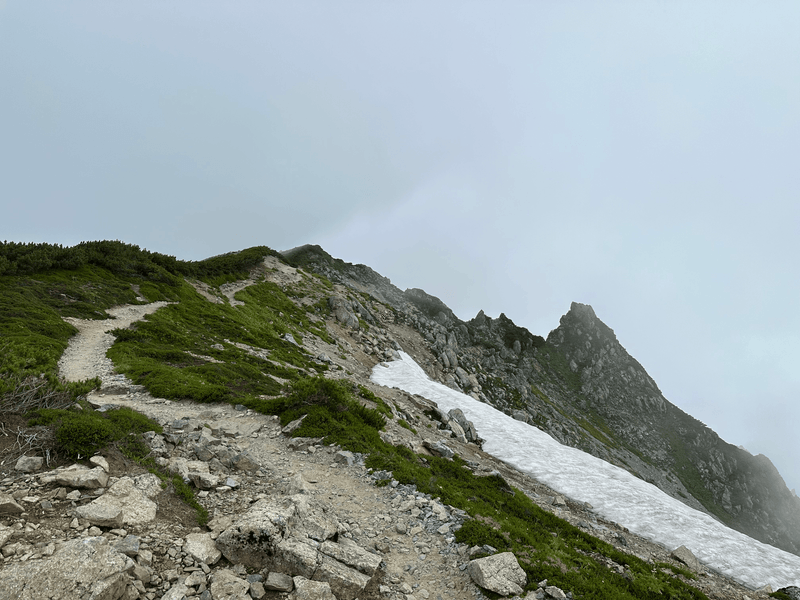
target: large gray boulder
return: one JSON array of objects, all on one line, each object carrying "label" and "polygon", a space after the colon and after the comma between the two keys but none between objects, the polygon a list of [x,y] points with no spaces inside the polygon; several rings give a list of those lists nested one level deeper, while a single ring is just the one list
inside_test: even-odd
[{"label": "large gray boulder", "polygon": [[91,469],[79,464],[75,464],[65,469],[56,471],[52,474],[52,478],[44,476],[41,480],[42,483],[49,483],[52,479],[56,484],[67,487],[85,489],[94,489],[105,487],[108,481],[109,475],[102,467],[98,466]]},{"label": "large gray boulder", "polygon": [[21,513],[25,510],[22,506],[17,503],[11,495],[3,493],[0,493],[0,515],[17,515]]},{"label": "large gray boulder", "polygon": [[[76,514],[81,518],[93,519],[86,513],[90,512],[97,513],[104,511],[109,514],[114,510],[121,512],[121,520],[119,524],[108,524],[107,526],[136,525],[143,525],[151,522],[156,518],[157,506],[144,492],[137,488],[134,480],[127,476],[121,478],[112,485],[104,494],[87,505],[76,509]],[[92,522],[99,526],[105,526],[102,522]]]},{"label": "large gray boulder", "polygon": [[248,592],[250,586],[248,582],[239,578],[233,571],[226,569],[220,569],[213,573],[210,589],[211,595],[214,600],[243,600]]},{"label": "large gray boulder", "polygon": [[85,598],[93,600],[117,600],[123,598],[130,578],[128,574],[135,566],[131,559],[113,549],[108,540],[102,537],[89,537],[68,541],[51,557],[42,560],[11,564],[4,568],[0,582],[0,598],[13,598],[17,600],[81,600]]},{"label": "large gray boulder", "polygon": [[233,525],[221,533],[216,541],[216,546],[231,563],[259,569],[272,559],[276,548],[284,538],[290,521],[296,513],[296,505],[292,498],[282,497],[283,498],[270,497],[258,501]]},{"label": "large gray boulder", "polygon": [[702,566],[699,560],[695,556],[687,547],[682,545],[674,550],[671,554],[672,558],[676,559],[684,564],[692,570],[698,572],[702,570]]},{"label": "large gray boulder", "polygon": [[293,578],[295,590],[294,594],[295,600],[337,600],[333,593],[329,584],[310,580],[302,576],[297,576]]},{"label": "large gray boulder", "polygon": [[221,558],[221,553],[216,546],[209,533],[194,533],[186,535],[183,551],[199,562],[209,565],[215,564]]},{"label": "large gray boulder", "polygon": [[320,552],[343,563],[344,564],[370,576],[375,575],[381,566],[382,559],[376,555],[366,551],[350,540],[346,540],[350,543],[338,543],[330,541],[326,541],[320,545]]},{"label": "large gray boulder", "polygon": [[93,502],[86,505],[80,506],[75,509],[74,514],[78,518],[87,520],[91,524],[100,527],[118,528],[123,526],[123,513],[120,507],[107,504],[100,505]]},{"label": "large gray boulder", "polygon": [[513,553],[505,552],[483,558],[472,560],[468,565],[468,572],[475,583],[481,587],[504,596],[521,594],[526,583],[526,575],[524,571],[519,565],[517,560]]},{"label": "large gray boulder", "polygon": [[43,457],[37,457],[21,456],[17,461],[14,468],[16,470],[25,473],[29,473],[37,471],[42,467],[43,461]]}]

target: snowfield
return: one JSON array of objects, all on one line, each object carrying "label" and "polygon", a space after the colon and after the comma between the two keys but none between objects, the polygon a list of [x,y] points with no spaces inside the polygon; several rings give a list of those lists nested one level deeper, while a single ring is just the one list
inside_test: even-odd
[{"label": "snowfield", "polygon": [[581,451],[561,444],[536,427],[517,421],[488,405],[431,380],[407,353],[400,352],[401,360],[375,365],[371,378],[375,383],[417,394],[435,402],[444,411],[459,407],[475,425],[479,435],[486,440],[483,447],[485,451],[521,471],[527,473],[573,500],[590,503],[598,514],[672,550],[684,544],[706,565],[753,589],[769,584],[775,589],[791,585],[800,586],[800,557],[762,543],[723,525],[707,515],[690,508],[622,469]]}]

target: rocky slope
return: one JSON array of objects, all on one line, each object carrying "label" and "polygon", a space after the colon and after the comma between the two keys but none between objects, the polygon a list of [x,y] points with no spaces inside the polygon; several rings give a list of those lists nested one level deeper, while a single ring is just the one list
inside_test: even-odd
[{"label": "rocky slope", "polygon": [[[274,418],[236,405],[167,400],[153,396],[118,373],[104,354],[112,340],[102,333],[123,322],[73,321],[82,333],[74,338],[59,364],[63,375],[100,377],[103,386],[87,398],[100,411],[130,406],[164,425],[164,434],[147,434],[147,442],[160,467],[190,483],[211,520],[199,528],[192,510],[164,489],[156,477],[112,448],[78,465],[51,463],[51,442],[41,428],[29,428],[19,416],[0,413],[0,598],[165,599],[381,598],[406,600],[484,597],[481,588],[512,596],[521,585],[534,584],[527,598],[569,598],[573,590],[521,579],[517,559],[488,547],[471,547],[457,542],[454,533],[468,521],[463,512],[392,478],[388,472],[366,470],[362,457],[322,443],[319,438],[296,438]],[[661,571],[716,599],[767,598],[766,590],[750,591],[704,568],[683,550],[659,547],[595,515],[589,505],[573,502],[481,451],[479,425],[464,422],[455,414],[442,416],[428,400],[375,385],[368,378],[373,366],[403,348],[434,377],[517,415],[623,464],[639,457],[623,443],[603,443],[616,435],[598,416],[580,418],[580,356],[569,359],[553,342],[534,336],[502,317],[494,320],[482,315],[462,324],[443,303],[419,290],[401,292],[366,267],[350,267],[313,249],[334,285],[321,285],[322,295],[307,296],[295,285],[308,279],[304,271],[270,258],[246,281],[224,288],[231,291],[264,279],[290,291],[293,304],[305,308],[325,306],[324,336],[309,332],[290,336],[303,352],[330,366],[324,376],[361,385],[392,409],[381,439],[425,456],[457,454],[473,473],[519,489],[538,506],[621,551],[647,562],[647,573]],[[627,565],[590,552],[586,559],[600,565],[610,577],[632,577]],[[203,302],[234,304],[233,293],[204,287]],[[268,366],[276,356],[235,340],[224,340],[225,345],[244,348]],[[116,311],[129,327],[151,307],[141,305]],[[211,364],[218,359],[194,353],[193,359]],[[639,458],[656,475],[662,470]]]},{"label": "rocky slope", "polygon": [[708,512],[726,524],[757,539],[796,554],[800,552],[800,501],[787,487],[767,456],[754,456],[721,440],[713,431],[666,400],[644,368],[626,352],[610,328],[598,319],[591,307],[574,302],[559,324],[545,339],[517,326],[503,314],[494,320],[481,312],[471,320],[463,323],[441,300],[416,289],[401,291],[366,265],[353,265],[331,257],[318,246],[305,246],[285,252],[286,259],[394,307],[397,321],[411,326],[421,334],[434,358],[424,365],[432,377],[527,422],[533,423],[564,444],[576,447],[624,468],[694,508]]}]

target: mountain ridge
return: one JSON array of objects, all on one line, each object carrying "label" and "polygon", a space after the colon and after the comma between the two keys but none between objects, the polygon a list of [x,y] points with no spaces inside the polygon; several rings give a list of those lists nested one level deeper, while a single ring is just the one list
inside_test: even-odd
[{"label": "mountain ridge", "polygon": [[[546,339],[514,324],[504,313],[494,320],[480,311],[473,319],[463,322],[439,299],[415,288],[402,291],[366,265],[353,265],[332,257],[320,247],[308,245],[282,253],[290,261],[393,306],[431,343],[439,364],[432,369],[435,379],[540,427],[562,443],[576,447],[626,469],[688,505],[709,514],[745,534],[796,554],[800,551],[800,500],[791,492],[768,457],[758,458],[724,441],[708,427],[667,400],[642,365],[625,351],[611,328],[599,319],[591,306],[574,301]],[[650,410],[667,420],[662,426],[651,417]],[[553,350],[563,355],[563,362]]]},{"label": "mountain ridge", "polygon": [[[482,456],[463,428],[422,398],[370,387],[369,376],[376,364],[396,358],[403,348],[434,379],[545,431],[559,441],[586,450],[681,495],[685,503],[703,509],[702,504],[633,437],[608,422],[617,405],[596,406],[608,386],[635,383],[648,407],[659,398],[658,388],[589,306],[574,303],[547,339],[514,324],[504,313],[493,319],[482,312],[463,322],[439,299],[415,287],[402,291],[371,268],[334,259],[318,246],[301,247],[282,254],[263,248],[231,253],[191,264],[115,242],[81,244],[78,253],[45,245],[0,250],[0,325],[5,353],[0,356],[0,384],[31,381],[45,381],[60,390],[53,368],[74,332],[69,318],[94,319],[109,317],[112,305],[168,302],[148,319],[112,331],[108,378],[67,383],[61,399],[88,392],[101,407],[106,395],[134,406],[144,390],[178,410],[183,398],[202,403],[240,403],[260,411],[274,401],[282,403],[295,384],[310,376],[343,381],[357,391],[358,402],[371,410],[381,409],[389,425],[379,438],[394,447],[413,451],[422,464],[434,458],[444,433],[464,456]],[[627,532],[602,523],[583,502],[552,500],[541,488],[519,488],[535,490],[535,503],[622,550],[632,541]],[[657,577],[664,550],[649,548],[650,557],[625,559],[604,548],[600,557],[610,569],[641,560],[642,577]],[[502,549],[514,540],[498,537],[491,520],[482,520],[491,510],[470,523]],[[706,579],[696,584],[713,598],[743,598],[748,594],[721,592],[725,585]],[[527,564],[530,582],[550,561],[547,554]],[[0,482],[0,492],[26,493],[13,476]],[[598,543],[573,531],[579,549]],[[512,471],[496,466],[510,482],[522,481]],[[501,477],[498,501],[512,491]],[[615,376],[609,382],[596,376],[608,372]],[[408,471],[394,476],[408,484]],[[755,456],[752,464],[772,466]],[[191,458],[192,448],[176,449]],[[523,559],[528,551],[514,548]],[[182,427],[178,413],[174,428]],[[607,361],[598,367],[597,355]],[[762,529],[776,526],[768,520]]]}]

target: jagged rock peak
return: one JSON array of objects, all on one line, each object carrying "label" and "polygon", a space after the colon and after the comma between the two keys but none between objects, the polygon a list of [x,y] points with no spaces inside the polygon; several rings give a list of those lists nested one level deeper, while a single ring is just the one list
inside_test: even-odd
[{"label": "jagged rock peak", "polygon": [[572,302],[570,308],[569,313],[571,313],[580,320],[589,323],[593,323],[597,318],[593,308],[589,305],[576,302]]},{"label": "jagged rock peak", "polygon": [[596,335],[599,339],[609,341],[617,341],[614,331],[599,319],[590,305],[572,302],[569,311],[561,317],[559,327],[552,331],[548,337],[548,341],[559,345],[567,339],[572,339],[576,336],[580,337]]}]

